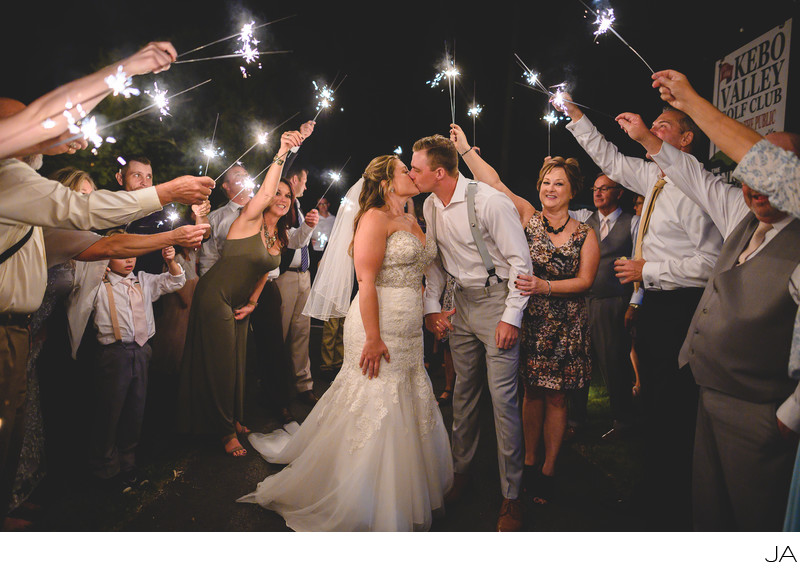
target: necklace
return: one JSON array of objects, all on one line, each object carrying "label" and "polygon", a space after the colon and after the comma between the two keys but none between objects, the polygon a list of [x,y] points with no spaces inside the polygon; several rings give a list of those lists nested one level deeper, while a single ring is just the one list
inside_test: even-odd
[{"label": "necklace", "polygon": [[272,249],[275,244],[277,240],[277,230],[274,235],[269,235],[266,225],[262,226],[264,238],[266,242],[266,246],[267,250]]},{"label": "necklace", "polygon": [[543,224],[547,232],[555,235],[559,233],[564,230],[567,224],[569,223],[570,218],[568,215],[566,220],[562,226],[556,229],[551,226],[548,220],[542,211],[541,216]]}]

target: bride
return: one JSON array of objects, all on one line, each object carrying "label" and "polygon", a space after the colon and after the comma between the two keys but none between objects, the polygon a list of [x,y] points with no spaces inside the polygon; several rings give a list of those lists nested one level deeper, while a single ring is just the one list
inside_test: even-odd
[{"label": "bride", "polygon": [[[414,216],[404,213],[405,202],[418,193],[405,165],[393,154],[372,159],[362,177],[349,191],[343,202],[304,313],[322,319],[344,315],[344,362],[339,374],[304,422],[291,436],[286,430],[248,436],[254,448],[269,462],[289,465],[260,483],[255,491],[237,500],[257,504],[281,514],[290,528],[299,531],[401,531],[430,529],[432,513],[444,507],[443,497],[453,483],[452,459],[447,433],[423,363],[422,310],[422,270],[436,257],[436,244],[426,239]],[[348,309],[354,268],[360,290]]]}]

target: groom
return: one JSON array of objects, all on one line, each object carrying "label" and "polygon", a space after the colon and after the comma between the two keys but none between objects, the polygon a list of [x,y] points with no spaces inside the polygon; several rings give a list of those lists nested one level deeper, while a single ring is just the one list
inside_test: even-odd
[{"label": "groom", "polygon": [[[488,377],[488,384],[493,406],[496,431],[501,489],[504,498],[497,524],[497,531],[517,531],[522,527],[521,486],[523,459],[523,440],[517,388],[519,357],[519,330],[527,300],[514,285],[517,274],[532,274],[530,255],[517,211],[508,197],[483,183],[477,182],[474,203],[475,224],[483,244],[476,242],[470,220],[468,188],[472,182],[458,172],[458,154],[453,143],[440,134],[421,139],[414,144],[410,176],[421,192],[433,193],[424,202],[424,214],[429,238],[437,239],[440,263],[433,263],[426,272],[427,281],[424,299],[425,327],[438,336],[450,328],[450,344],[456,375],[453,408],[454,417],[452,443],[455,476],[453,488],[446,498],[449,503],[460,497],[466,486],[468,468],[476,450],[479,436],[478,407],[484,376]],[[455,278],[455,313],[452,325],[441,311],[440,299],[446,280],[446,272]],[[479,367],[485,359],[486,375]]]}]

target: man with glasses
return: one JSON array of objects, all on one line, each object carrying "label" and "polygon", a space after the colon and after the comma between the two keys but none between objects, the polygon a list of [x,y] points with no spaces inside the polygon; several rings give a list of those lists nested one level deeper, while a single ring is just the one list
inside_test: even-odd
[{"label": "man with glasses", "polygon": [[[621,284],[615,275],[614,264],[616,259],[631,256],[638,229],[639,217],[623,211],[619,203],[626,189],[601,172],[597,177],[591,190],[596,211],[583,210],[570,212],[572,216],[588,224],[597,233],[601,256],[597,274],[586,299],[589,316],[594,359],[604,379],[609,397],[613,422],[611,429],[601,437],[605,441],[615,440],[625,436],[633,423],[632,388],[634,381],[634,374],[630,358],[631,338],[625,327],[625,314],[629,307],[637,307],[641,304],[642,288],[634,293],[632,283]],[[588,383],[582,390],[571,391],[568,402],[570,427],[577,432],[585,423],[589,387]]]}]

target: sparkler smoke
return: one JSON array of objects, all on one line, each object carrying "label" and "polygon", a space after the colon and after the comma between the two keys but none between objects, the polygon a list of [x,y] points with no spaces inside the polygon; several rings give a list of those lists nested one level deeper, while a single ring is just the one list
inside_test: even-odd
[{"label": "sparkler smoke", "polygon": [[599,13],[593,10],[581,0],[578,0],[584,7],[587,11],[594,15],[596,19],[594,23],[598,26],[597,30],[593,33],[596,42],[598,37],[608,31],[610,31],[627,47],[640,59],[652,74],[656,74],[654,70],[640,54],[614,29],[613,24],[615,20],[613,9],[607,9]]},{"label": "sparkler smoke", "polygon": [[140,91],[132,86],[132,78],[127,76],[123,69],[123,65],[119,65],[114,75],[110,75],[105,78],[105,81],[109,88],[113,91],[113,95],[115,96],[121,93],[126,99],[131,97],[132,95],[136,96],[140,95]]},{"label": "sparkler smoke", "polygon": [[331,178],[331,182],[318,200],[318,201],[322,200],[331,188],[335,182],[338,182],[341,178],[341,174],[344,169],[349,162],[351,157],[348,158],[339,170],[338,172],[330,172],[329,175]]}]

